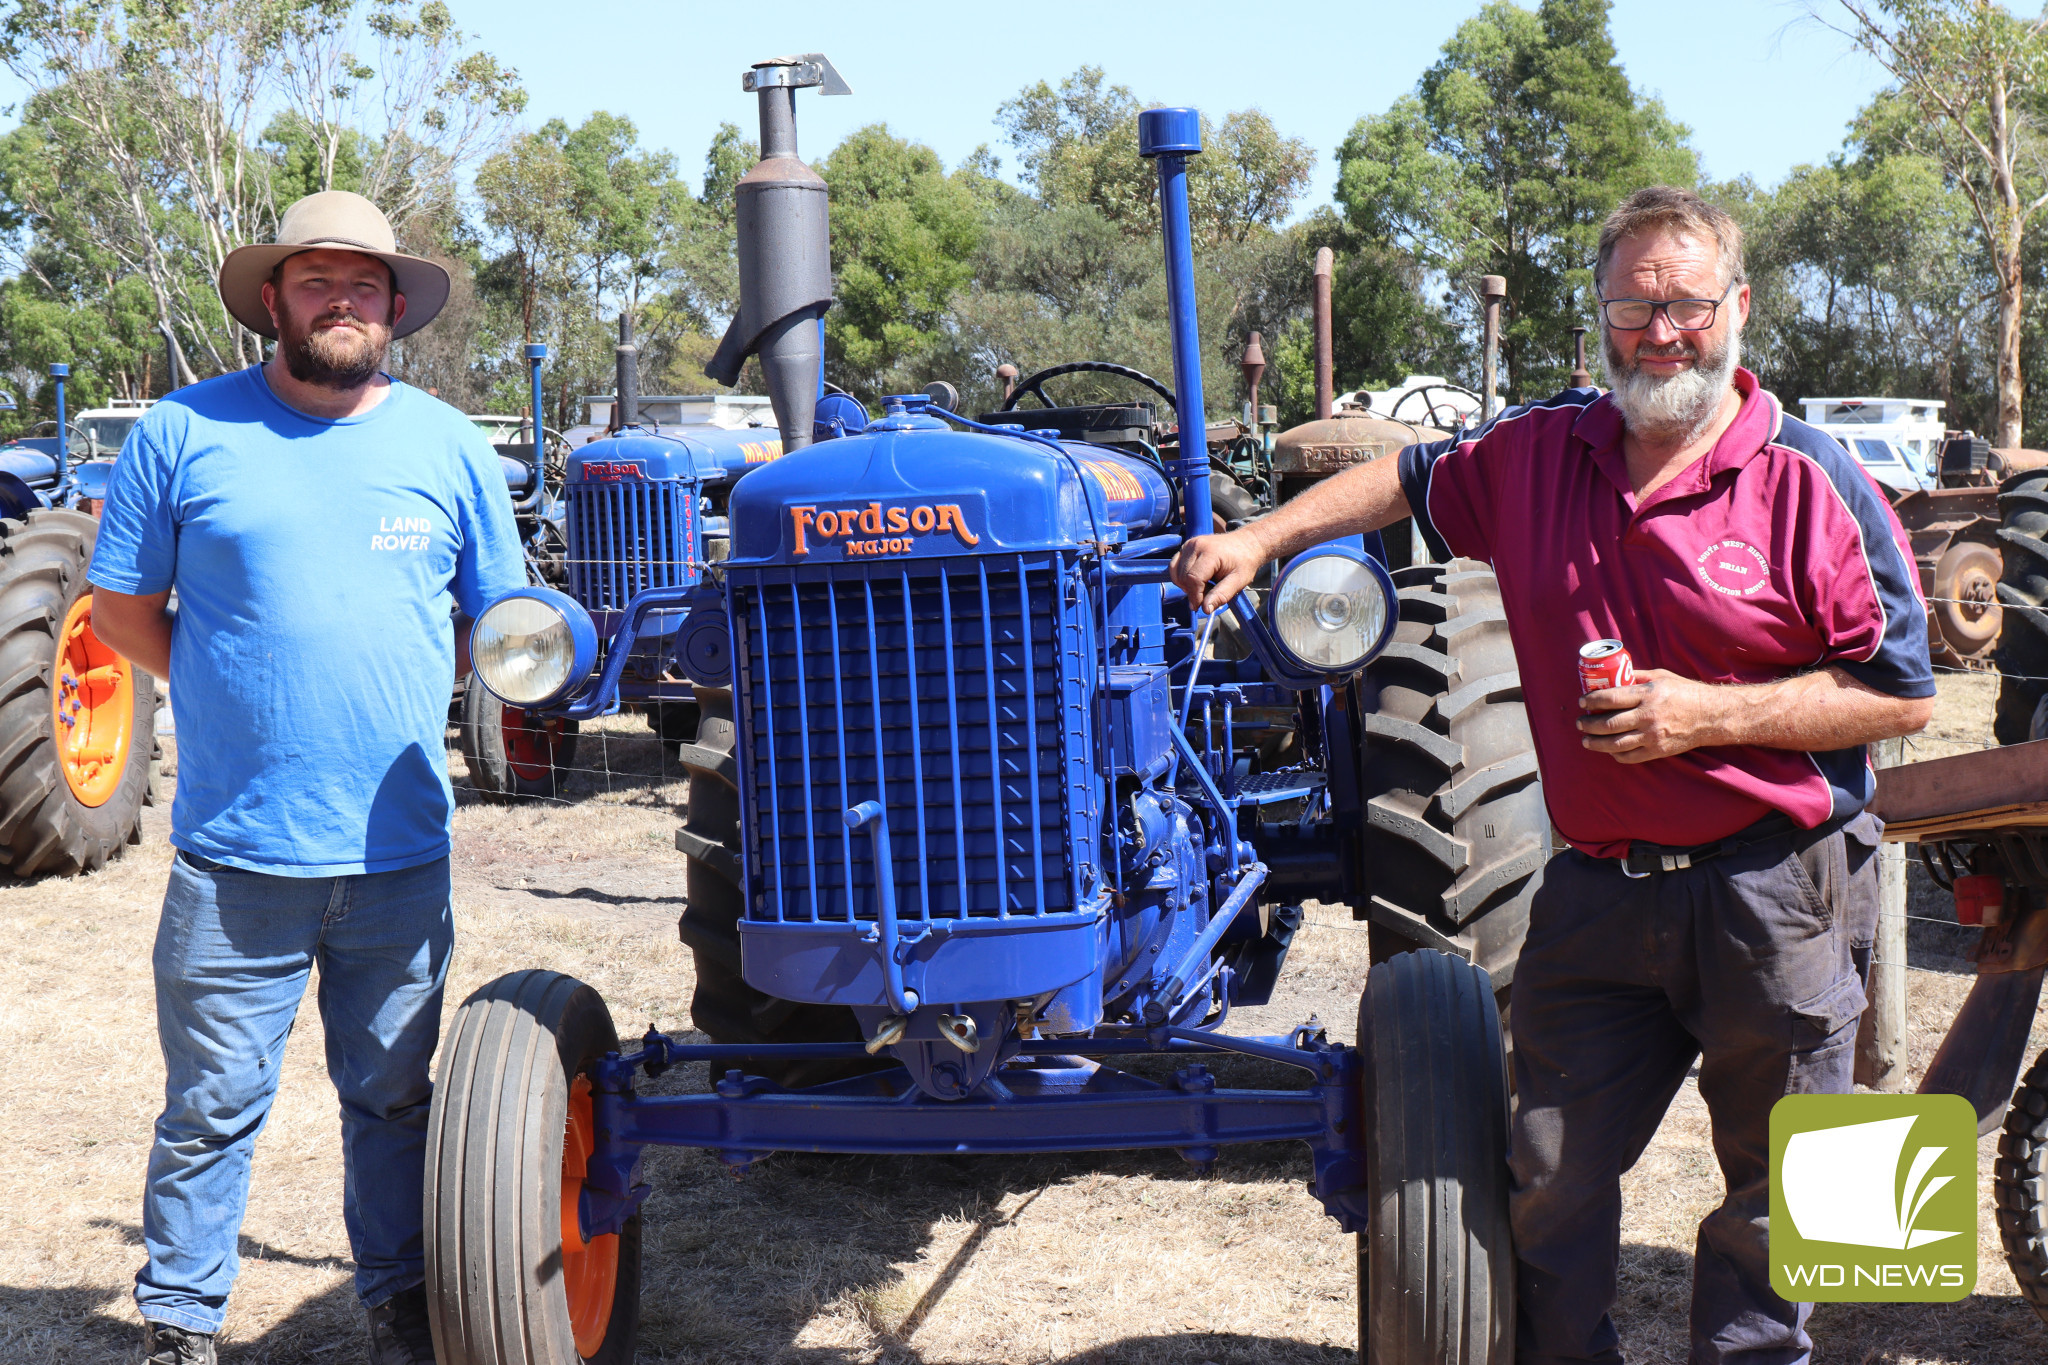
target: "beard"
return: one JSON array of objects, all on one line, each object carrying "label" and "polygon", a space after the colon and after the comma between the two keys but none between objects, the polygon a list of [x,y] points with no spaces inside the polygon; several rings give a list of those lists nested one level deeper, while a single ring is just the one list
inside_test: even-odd
[{"label": "beard", "polygon": [[[1603,326],[1603,341],[1609,373],[1613,380],[1612,395],[1629,429],[1654,438],[1689,441],[1712,423],[1730,386],[1740,358],[1739,333],[1731,329],[1720,348],[1704,352],[1684,335],[1667,346],[1639,345],[1635,361],[1623,363],[1612,336]],[[1686,357],[1695,361],[1691,368],[1662,379],[1643,372],[1639,362],[1644,358]]]},{"label": "beard", "polygon": [[382,368],[391,339],[391,326],[348,314],[338,322],[323,318],[329,325],[317,325],[295,317],[287,308],[279,307],[279,350],[291,375],[298,381],[341,392],[362,387]]}]

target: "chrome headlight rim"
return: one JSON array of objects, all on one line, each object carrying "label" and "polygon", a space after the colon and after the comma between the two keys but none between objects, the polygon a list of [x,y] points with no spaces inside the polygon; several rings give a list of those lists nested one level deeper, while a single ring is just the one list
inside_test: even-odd
[{"label": "chrome headlight rim", "polygon": [[[505,705],[528,710],[543,710],[565,701],[586,682],[595,667],[598,641],[595,626],[587,611],[569,595],[550,588],[529,586],[509,592],[493,600],[470,626],[471,670],[490,693]],[[500,692],[478,662],[483,656],[481,635],[492,613],[508,603],[524,600],[536,602],[557,616],[570,635],[570,664],[559,684],[538,698],[509,697]]]},{"label": "chrome headlight rim", "polygon": [[[1342,541],[1329,541],[1310,547],[1289,560],[1274,579],[1272,590],[1266,596],[1265,611],[1266,623],[1275,645],[1292,666],[1309,673],[1335,677],[1356,675],[1377,658],[1391,641],[1399,618],[1397,591],[1387,567],[1361,547]],[[1364,569],[1382,597],[1380,631],[1356,661],[1336,666],[1303,658],[1288,643],[1280,625],[1279,611],[1289,584],[1299,571],[1318,561],[1333,557]]]}]

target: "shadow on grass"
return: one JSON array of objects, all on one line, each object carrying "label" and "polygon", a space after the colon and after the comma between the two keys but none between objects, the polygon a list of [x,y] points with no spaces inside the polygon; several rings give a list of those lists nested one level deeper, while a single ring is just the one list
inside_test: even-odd
[{"label": "shadow on grass", "polygon": [[[1889,1365],[1904,1361],[1959,1365],[2036,1365],[2048,1356],[2048,1326],[2017,1295],[1976,1295],[1954,1303],[1823,1303],[1816,1306],[1807,1328],[1814,1344],[1812,1365]],[[1673,1247],[1626,1243],[1621,1249],[1619,1290],[1615,1313],[1623,1350],[1632,1365],[1684,1365],[1689,1358],[1689,1318],[1693,1256]]]},{"label": "shadow on grass", "polygon": [[[0,1357],[13,1365],[50,1362],[66,1365],[130,1365],[140,1358],[141,1329],[128,1313],[126,1288],[28,1288],[0,1285]],[[340,1284],[299,1304],[287,1317],[253,1339],[226,1338],[217,1346],[220,1365],[357,1365],[367,1359],[367,1332],[362,1311],[349,1284]]]},{"label": "shadow on grass", "polygon": [[[270,1261],[310,1268],[349,1271],[354,1271],[354,1262],[348,1257],[324,1256],[306,1256],[284,1251],[243,1233],[238,1239],[237,1254],[242,1262]],[[88,1219],[86,1226],[115,1232],[125,1245],[138,1248],[144,1245],[140,1225],[128,1221],[104,1218]]]},{"label": "shadow on grass", "polygon": [[497,890],[509,893],[530,895],[545,900],[576,900],[608,905],[646,904],[684,906],[688,898],[681,896],[648,896],[612,893],[586,886],[568,890],[558,890],[537,886],[496,886]]}]

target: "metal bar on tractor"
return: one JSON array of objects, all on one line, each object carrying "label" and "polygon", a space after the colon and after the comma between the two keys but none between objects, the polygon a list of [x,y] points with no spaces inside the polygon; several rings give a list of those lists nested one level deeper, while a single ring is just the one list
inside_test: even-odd
[{"label": "metal bar on tractor", "polygon": [[916,856],[922,916],[929,923],[932,919],[929,880],[929,851],[922,758],[921,717],[918,702],[918,677],[914,645],[915,616],[910,571],[907,566],[898,569],[897,573],[905,615],[903,626],[905,662],[905,684],[908,698],[916,839]]},{"label": "metal bar on tractor", "polygon": [[[906,1103],[906,1098],[769,1093],[729,1099],[716,1094],[625,1098],[612,1111],[620,1120],[613,1139],[619,1143],[689,1146],[753,1153],[780,1151],[862,1154],[1006,1154],[1197,1147],[1296,1140],[1314,1143],[1327,1137],[1329,1117],[1321,1091],[1219,1090],[1201,1094],[1163,1088],[1156,1091],[1014,1095],[1009,1099]],[[916,1122],[905,1121],[908,1108],[917,1110]]]},{"label": "metal bar on tractor", "polygon": [[958,893],[958,915],[963,921],[970,916],[970,901],[965,843],[964,809],[961,772],[963,756],[959,736],[959,713],[950,580],[945,563],[942,559],[938,565],[943,650],[945,663],[948,726],[949,730],[956,866],[956,881]]},{"label": "metal bar on tractor", "polygon": [[1000,725],[995,667],[995,624],[992,612],[986,560],[977,558],[975,562],[979,582],[982,640],[987,693],[988,733],[994,820],[998,918],[1008,918],[1011,912],[1007,892],[1008,852],[1003,806],[1003,781]]},{"label": "metal bar on tractor", "polygon": [[792,582],[792,591],[796,609],[792,616],[793,642],[796,663],[802,789],[804,802],[804,828],[807,858],[806,874],[810,906],[810,920],[815,923],[821,920],[818,899],[818,864],[815,845],[815,824],[818,808],[814,799],[812,784],[811,736],[807,702],[809,671],[803,635],[800,585]]},{"label": "metal bar on tractor", "polygon": [[1139,148],[1141,156],[1155,160],[1159,184],[1178,425],[1179,454],[1171,467],[1182,489],[1185,536],[1210,535],[1213,525],[1208,480],[1205,407],[1201,368],[1202,346],[1197,318],[1187,180],[1187,157],[1202,152],[1199,114],[1189,107],[1144,110],[1139,117]]},{"label": "metal bar on tractor", "polygon": [[1028,571],[1022,555],[1016,557],[1019,635],[1023,650],[1024,675],[1023,698],[1025,710],[1033,859],[1033,879],[1037,915],[1046,914],[1041,802],[1035,674],[1035,630],[1032,624],[1029,603]]},{"label": "metal bar on tractor", "polygon": [[[865,604],[869,686],[872,711],[871,722],[875,746],[874,769],[877,787],[876,799],[886,817],[889,799],[885,735],[880,687],[880,667],[872,580],[864,577],[860,580]],[[893,849],[886,866],[879,855],[874,860],[876,878],[877,914],[879,920],[883,891],[880,878],[888,877],[893,895],[894,868]]]},{"label": "metal bar on tractor", "polygon": [[768,622],[768,599],[772,587],[765,578],[756,584],[756,610],[760,628],[760,645],[762,703],[756,712],[766,732],[758,749],[765,749],[769,773],[770,860],[773,870],[774,896],[774,917],[777,922],[788,922],[784,903],[785,875],[782,863],[782,846],[780,824],[782,797],[777,773],[772,672],[773,637]]},{"label": "metal bar on tractor", "polygon": [[[835,578],[828,576],[825,582],[831,631],[832,687],[835,718],[835,737],[841,810],[848,809],[855,804],[849,792],[847,775],[844,676],[840,650],[840,617]],[[855,920],[853,900],[853,862],[851,850],[852,830],[841,821],[843,890],[847,923]]]}]

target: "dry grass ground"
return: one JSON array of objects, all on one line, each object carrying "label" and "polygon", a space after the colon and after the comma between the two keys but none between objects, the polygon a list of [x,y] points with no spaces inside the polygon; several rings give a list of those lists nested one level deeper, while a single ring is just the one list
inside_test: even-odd
[{"label": "dry grass ground", "polygon": [[[1207,1177],[1167,1153],[1045,1159],[871,1160],[775,1157],[738,1182],[699,1152],[652,1155],[642,1361],[831,1364],[1335,1365],[1353,1359],[1354,1251],[1302,1189],[1309,1167],[1301,1148],[1230,1149]],[[0,887],[0,1082],[10,1156],[0,1164],[0,1361],[103,1365],[131,1359],[137,1326],[127,1287],[139,1261],[138,1192],[162,1078],[152,1028],[149,952],[168,859],[162,810],[150,812],[146,844],[103,873],[74,882]],[[456,819],[456,893],[460,939],[449,1002],[506,970],[545,965],[575,973],[603,991],[622,1030],[686,1029],[691,964],[674,937],[682,875],[670,843],[681,785],[636,720],[621,720],[586,738],[580,764],[592,768],[571,806],[504,809],[465,804]],[[285,1059],[281,1094],[258,1153],[223,1361],[342,1365],[363,1358],[340,1206],[336,1107],[321,1070],[320,1021],[308,1008]],[[1626,1188],[1620,1327],[1631,1360],[1683,1362],[1693,1226],[1721,1196],[1701,1102],[1689,1084]],[[1955,1306],[1822,1307],[1813,1322],[1819,1362],[2014,1365],[2048,1359],[2048,1328],[2021,1304],[1999,1256],[1986,1200],[1979,1292]],[[1276,1004],[1243,1020],[1248,1030],[1276,1030],[1315,1012],[1347,1038],[1366,961],[1364,938],[1339,911],[1317,910],[1299,940]],[[1969,984],[1959,929],[1913,925],[1913,1071],[1918,1076]],[[1982,744],[1989,728],[1990,686],[1966,677],[1947,681],[1933,739]],[[1913,914],[1951,915],[1937,891],[1916,882]],[[662,1090],[702,1087],[702,1069],[665,1076]],[[1979,1152],[1987,1190],[1990,1144]]]}]

